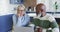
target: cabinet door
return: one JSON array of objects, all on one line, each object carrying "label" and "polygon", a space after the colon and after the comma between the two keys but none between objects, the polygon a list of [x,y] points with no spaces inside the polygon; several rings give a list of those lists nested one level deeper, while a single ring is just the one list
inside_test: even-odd
[{"label": "cabinet door", "polygon": [[32,6],[30,7],[34,7],[36,4],[36,0],[24,0],[24,5],[27,7]]}]

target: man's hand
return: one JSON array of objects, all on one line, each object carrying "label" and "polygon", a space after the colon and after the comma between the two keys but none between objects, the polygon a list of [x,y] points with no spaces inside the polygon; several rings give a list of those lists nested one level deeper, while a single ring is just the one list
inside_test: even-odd
[{"label": "man's hand", "polygon": [[42,27],[39,27],[38,30],[38,32],[42,32]]},{"label": "man's hand", "polygon": [[42,32],[42,27],[37,26],[36,29],[37,27],[37,32]]}]

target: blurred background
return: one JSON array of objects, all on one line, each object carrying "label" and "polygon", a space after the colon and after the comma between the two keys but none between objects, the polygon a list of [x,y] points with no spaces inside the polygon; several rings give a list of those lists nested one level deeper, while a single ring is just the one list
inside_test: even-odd
[{"label": "blurred background", "polygon": [[[50,14],[54,16],[56,20],[60,27],[60,0],[0,0],[0,18],[3,19],[1,17],[6,15],[15,14],[16,14],[16,9],[19,4],[24,4],[26,7],[26,13],[31,17],[32,17],[36,16],[35,12],[35,8],[37,4],[42,3],[44,3],[46,6],[47,7],[46,12],[48,14]],[[3,23],[5,21],[1,22],[3,20],[0,20],[0,23]],[[7,20],[7,19],[6,18],[6,20]],[[9,21],[9,20],[8,19],[8,21]],[[9,23],[9,25],[10,25],[10,24]]]}]

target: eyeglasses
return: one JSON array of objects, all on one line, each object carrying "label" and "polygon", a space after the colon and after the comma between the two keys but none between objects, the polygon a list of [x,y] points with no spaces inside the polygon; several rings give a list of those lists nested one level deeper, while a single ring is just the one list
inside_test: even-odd
[{"label": "eyeglasses", "polygon": [[26,11],[24,10],[17,10],[20,11]]}]

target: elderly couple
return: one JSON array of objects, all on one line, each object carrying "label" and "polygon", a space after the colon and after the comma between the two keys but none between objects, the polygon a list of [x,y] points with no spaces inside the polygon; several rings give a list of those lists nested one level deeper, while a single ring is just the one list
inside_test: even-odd
[{"label": "elderly couple", "polygon": [[[50,21],[52,24],[49,25],[49,26],[52,25],[53,26],[53,28],[52,27],[49,27],[49,28],[44,28],[42,27],[42,32],[48,32],[46,30],[52,29],[52,32],[59,32],[59,28],[58,25],[54,17],[52,15],[46,14],[46,6],[43,3],[41,3],[36,6],[36,17],[33,17],[33,18],[37,18],[41,20],[47,20]],[[26,14],[25,7],[23,4],[22,5],[20,5],[17,7],[17,14],[13,15],[13,26],[16,26],[16,27],[24,27],[27,26],[29,24],[29,21],[30,23],[32,22],[30,22],[30,17]],[[42,23],[42,25],[45,23]],[[42,21],[41,21],[42,22]],[[47,21],[46,22],[47,22]],[[41,23],[40,23],[41,24]],[[49,23],[48,23],[49,24]],[[53,24],[53,25],[52,24]],[[39,27],[40,27],[40,26]]]}]

